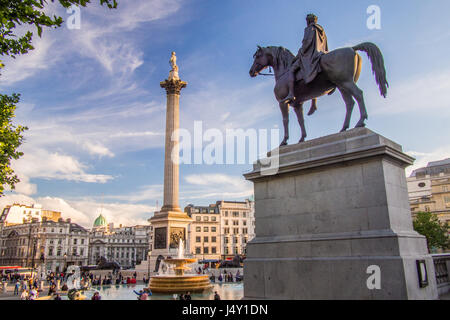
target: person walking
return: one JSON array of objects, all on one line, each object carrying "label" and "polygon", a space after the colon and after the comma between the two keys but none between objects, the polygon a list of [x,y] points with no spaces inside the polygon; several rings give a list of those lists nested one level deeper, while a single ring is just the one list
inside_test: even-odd
[{"label": "person walking", "polygon": [[20,283],[20,282],[18,279],[15,284],[14,291],[14,295],[19,295]]},{"label": "person walking", "polygon": [[221,298],[217,291],[215,291],[214,296],[214,300],[221,300]]}]

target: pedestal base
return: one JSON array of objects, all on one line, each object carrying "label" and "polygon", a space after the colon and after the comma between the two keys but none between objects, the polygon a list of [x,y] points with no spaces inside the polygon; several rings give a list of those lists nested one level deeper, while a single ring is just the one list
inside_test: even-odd
[{"label": "pedestal base", "polygon": [[[261,163],[255,164],[253,172],[246,174],[246,178],[254,182],[255,198],[256,237],[248,245],[244,269],[245,277],[244,296],[248,299],[437,299],[437,293],[433,262],[427,251],[425,238],[413,231],[404,168],[414,160],[402,152],[401,146],[365,128],[360,128],[279,149],[279,169],[277,174],[270,176],[261,175]],[[425,261],[429,284],[419,283],[418,261]]]}]

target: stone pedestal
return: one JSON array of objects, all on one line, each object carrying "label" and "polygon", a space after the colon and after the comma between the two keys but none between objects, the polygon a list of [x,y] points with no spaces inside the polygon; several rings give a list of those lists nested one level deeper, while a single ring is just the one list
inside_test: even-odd
[{"label": "stone pedestal", "polygon": [[[255,202],[256,236],[248,245],[244,267],[245,277],[244,296],[248,299],[438,299],[432,258],[428,254],[425,238],[413,230],[404,168],[413,163],[414,159],[403,153],[401,146],[365,128],[359,128],[345,132],[316,139],[303,143],[279,148],[279,172],[271,176],[261,175],[261,162],[256,163],[252,172],[244,176],[254,182]],[[428,273],[428,285],[420,287],[417,260],[424,260]],[[380,288],[373,287],[379,274]],[[277,156],[269,153],[268,158]]]}]

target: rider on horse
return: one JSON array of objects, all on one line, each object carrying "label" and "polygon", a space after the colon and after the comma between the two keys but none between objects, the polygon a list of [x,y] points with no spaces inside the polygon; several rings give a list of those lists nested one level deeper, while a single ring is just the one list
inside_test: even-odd
[{"label": "rider on horse", "polygon": [[[299,51],[289,71],[289,95],[282,101],[289,103],[295,101],[294,90],[294,86],[296,79],[296,74],[299,69],[300,71],[300,79],[304,80],[306,84],[310,83],[317,75],[321,70],[320,63],[320,59],[323,54],[328,52],[327,38],[323,27],[317,24],[318,17],[313,14],[308,14],[306,18],[307,26],[304,32],[304,38],[302,42],[302,46]],[[317,99],[313,99],[310,111],[308,113],[309,116],[317,110],[316,101]]]}]

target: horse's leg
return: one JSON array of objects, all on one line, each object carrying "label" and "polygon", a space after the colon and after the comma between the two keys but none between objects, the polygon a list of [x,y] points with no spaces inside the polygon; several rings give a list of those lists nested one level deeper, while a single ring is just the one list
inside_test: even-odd
[{"label": "horse's leg", "polygon": [[315,99],[312,99],[312,101],[310,109],[308,113],[306,114],[309,116],[313,114],[317,109],[317,98],[313,98]]},{"label": "horse's leg", "polygon": [[343,88],[339,88],[339,90],[346,105],[346,114],[344,122],[343,127],[340,132],[346,131],[349,127],[351,116],[355,102],[351,94]]},{"label": "horse's leg", "polygon": [[293,106],[294,108],[294,110],[297,116],[298,121],[300,126],[302,135],[300,141],[299,139],[299,143],[303,142],[307,136],[304,123],[303,107],[303,103],[297,103]]},{"label": "horse's leg", "polygon": [[369,118],[368,117],[363,96],[363,91],[357,87],[355,83],[353,81],[349,81],[342,84],[341,85],[341,86],[344,90],[348,92],[355,98],[358,103],[359,108],[360,112],[360,119],[356,125],[355,127],[364,127],[365,125],[364,121]]},{"label": "horse's leg", "polygon": [[289,138],[289,127],[288,129],[289,121],[289,107],[288,103],[286,103],[280,100],[279,105],[282,115],[283,119],[284,133],[284,138],[280,145],[281,146],[287,145],[287,142]]}]

